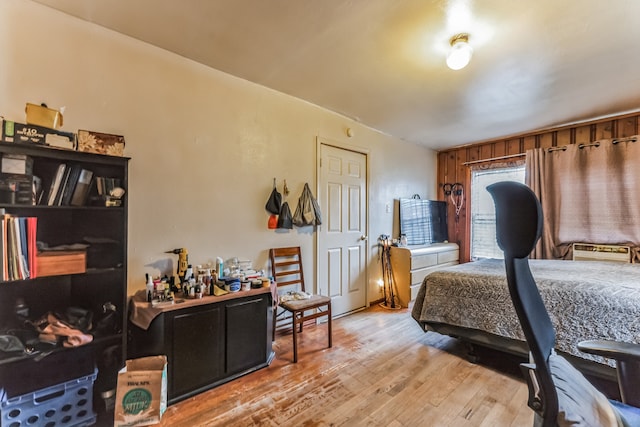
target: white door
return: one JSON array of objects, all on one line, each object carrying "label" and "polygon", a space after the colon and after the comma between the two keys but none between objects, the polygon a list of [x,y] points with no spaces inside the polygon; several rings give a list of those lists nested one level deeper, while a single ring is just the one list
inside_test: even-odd
[{"label": "white door", "polygon": [[366,306],[367,271],[366,256],[367,248],[366,225],[367,192],[366,184],[367,158],[365,154],[321,144],[320,149],[320,185],[318,198],[323,217],[318,236],[319,254],[318,268],[319,288],[322,294],[332,296],[332,313],[337,316]]}]

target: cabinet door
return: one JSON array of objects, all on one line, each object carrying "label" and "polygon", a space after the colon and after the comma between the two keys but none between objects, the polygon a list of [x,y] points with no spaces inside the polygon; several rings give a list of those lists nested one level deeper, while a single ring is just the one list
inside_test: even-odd
[{"label": "cabinet door", "polygon": [[226,313],[227,323],[226,327],[227,345],[227,362],[226,371],[228,375],[265,363],[267,356],[267,323],[268,316],[266,316],[269,300],[267,296],[226,304]]},{"label": "cabinet door", "polygon": [[172,360],[168,360],[171,373],[169,380],[170,399],[210,384],[224,375],[224,322],[222,305],[206,305],[206,309],[191,310],[174,316],[172,322],[172,330],[173,340],[167,340],[172,346]]}]

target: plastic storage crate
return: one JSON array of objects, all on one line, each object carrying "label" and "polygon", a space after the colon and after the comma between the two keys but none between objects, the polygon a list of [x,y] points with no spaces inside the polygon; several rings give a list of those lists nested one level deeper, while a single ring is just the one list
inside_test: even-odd
[{"label": "plastic storage crate", "polygon": [[33,426],[54,427],[87,426],[96,423],[96,415],[93,410],[93,384],[97,376],[97,370],[91,375],[82,377],[9,399],[0,403],[1,427],[16,427]]}]

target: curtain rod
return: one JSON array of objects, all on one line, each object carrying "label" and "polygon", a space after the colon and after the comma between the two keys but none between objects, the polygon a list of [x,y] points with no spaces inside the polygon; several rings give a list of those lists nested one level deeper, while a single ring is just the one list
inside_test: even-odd
[{"label": "curtain rod", "polygon": [[525,156],[525,153],[520,153],[518,154],[508,155],[496,157],[485,159],[466,162],[462,163],[463,166],[474,164],[493,161],[509,159],[510,158],[521,157]]},{"label": "curtain rod", "polygon": [[[615,145],[621,142],[631,142],[635,143],[638,139],[635,137],[629,137],[625,138],[616,138],[612,140],[612,145]],[[588,147],[600,147],[600,141],[594,141],[596,142],[584,144],[584,143],[579,144],[578,147],[580,149]],[[566,151],[568,146],[564,145],[559,147],[550,147],[546,150],[549,152],[558,151],[563,150],[561,151]]]},{"label": "curtain rod", "polygon": [[[525,156],[527,153],[517,153],[519,154],[508,155],[478,160],[461,163],[465,166],[479,163],[488,162],[513,158]],[[636,142],[638,138],[634,137],[618,138],[613,139],[612,142],[613,145],[617,144],[621,142]],[[600,144],[597,140],[596,142],[587,144],[582,143],[577,146],[580,148],[584,148],[592,146],[599,147]],[[567,145],[559,147],[548,147],[548,152],[556,151],[560,150],[564,151],[567,149]]]}]

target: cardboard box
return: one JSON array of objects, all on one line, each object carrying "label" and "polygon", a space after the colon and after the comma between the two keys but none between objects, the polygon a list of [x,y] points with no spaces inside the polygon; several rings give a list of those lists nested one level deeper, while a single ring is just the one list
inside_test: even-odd
[{"label": "cardboard box", "polygon": [[61,148],[76,150],[76,138],[75,134],[52,129],[35,125],[23,124],[7,120],[3,120],[0,141],[11,143],[27,143],[45,145]]},{"label": "cardboard box", "polygon": [[123,154],[125,143],[124,136],[96,132],[85,130],[78,130],[78,151],[88,152],[102,154],[117,156],[122,156]]},{"label": "cardboard box", "polygon": [[36,269],[38,277],[86,273],[86,251],[46,251],[37,253],[36,261],[37,265]]},{"label": "cardboard box", "polygon": [[0,203],[31,205],[36,204],[34,197],[34,179],[33,175],[0,173]]},{"label": "cardboard box", "polygon": [[22,154],[15,154],[7,153],[2,155],[2,158],[0,168],[0,172],[4,174],[14,174],[33,175],[33,159],[29,156]]},{"label": "cardboard box", "polygon": [[167,357],[162,355],[127,360],[125,367],[118,374],[114,420],[114,427],[125,427],[151,425],[159,423],[167,407]]},{"label": "cardboard box", "polygon": [[49,108],[45,105],[39,105],[27,103],[25,108],[27,124],[42,126],[48,128],[57,129],[63,125],[63,117],[60,111]]}]

